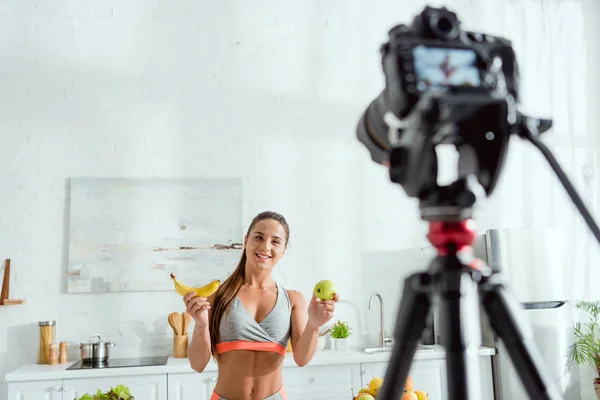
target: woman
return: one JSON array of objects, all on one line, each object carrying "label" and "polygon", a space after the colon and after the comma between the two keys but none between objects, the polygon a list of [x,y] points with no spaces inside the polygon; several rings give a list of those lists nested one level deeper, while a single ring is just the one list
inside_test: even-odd
[{"label": "woman", "polygon": [[339,297],[336,293],[334,300],[320,301],[314,295],[308,305],[302,293],[292,290],[286,290],[274,281],[271,274],[273,269],[285,254],[289,238],[289,227],[284,217],[274,212],[259,213],[252,221],[244,239],[244,250],[236,270],[224,281],[215,294],[208,298],[196,297],[191,293],[184,297],[187,312],[194,318],[195,325],[188,355],[192,369],[202,373],[212,353],[218,364],[218,379],[211,400],[222,399],[240,400],[253,399],[287,399],[282,382],[282,367],[289,339],[292,345],[294,362],[299,366],[307,365],[316,351],[319,328],[331,319]]}]

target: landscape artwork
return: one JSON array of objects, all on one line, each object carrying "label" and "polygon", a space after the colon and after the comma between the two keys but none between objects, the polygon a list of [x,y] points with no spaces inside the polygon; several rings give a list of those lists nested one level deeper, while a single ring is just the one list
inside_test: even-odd
[{"label": "landscape artwork", "polygon": [[174,179],[152,178],[71,178],[70,183],[68,278],[68,293],[76,293],[173,290],[172,272],[181,282],[197,288],[213,279],[224,279],[234,270],[240,258],[243,245],[242,207],[243,183],[242,178],[190,178]]}]

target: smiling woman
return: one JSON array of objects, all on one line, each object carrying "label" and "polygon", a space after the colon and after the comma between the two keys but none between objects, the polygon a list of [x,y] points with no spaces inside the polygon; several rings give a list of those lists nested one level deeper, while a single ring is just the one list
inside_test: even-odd
[{"label": "smiling woman", "polygon": [[283,216],[270,210],[257,215],[252,221],[244,238],[244,246],[238,266],[213,295],[207,298],[197,297],[192,292],[184,297],[187,312],[195,319],[194,333],[188,351],[188,358],[193,369],[199,372],[203,371],[212,355],[216,358],[218,366],[218,379],[211,399],[286,399],[282,378],[282,367],[289,341],[292,345],[294,359],[297,365],[303,366],[309,363],[317,349],[319,328],[331,319],[339,297],[336,293],[331,300],[320,300],[314,294],[308,305],[302,293],[292,290],[287,290],[272,279],[272,270],[284,256],[289,240],[289,226]]}]

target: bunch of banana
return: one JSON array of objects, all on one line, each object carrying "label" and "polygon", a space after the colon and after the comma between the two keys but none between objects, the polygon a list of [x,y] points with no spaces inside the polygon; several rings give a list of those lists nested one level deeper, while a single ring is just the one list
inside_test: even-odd
[{"label": "bunch of banana", "polygon": [[216,292],[220,284],[220,280],[214,280],[207,284],[201,287],[196,288],[185,285],[178,281],[172,272],[170,275],[174,282],[176,292],[183,297],[187,294],[191,292],[195,292],[197,297],[208,297]]}]

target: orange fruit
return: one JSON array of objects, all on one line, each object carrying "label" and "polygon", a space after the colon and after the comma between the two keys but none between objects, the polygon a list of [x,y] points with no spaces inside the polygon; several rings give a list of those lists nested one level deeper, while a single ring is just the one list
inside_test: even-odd
[{"label": "orange fruit", "polygon": [[378,377],[371,379],[371,380],[368,385],[369,393],[376,397],[380,389],[383,384],[383,379],[379,377]]},{"label": "orange fruit", "polygon": [[413,379],[409,376],[408,375],[405,384],[405,390],[408,392],[412,392],[414,389],[414,384]]},{"label": "orange fruit", "polygon": [[411,392],[406,392],[401,396],[401,400],[418,400],[418,398],[414,392],[410,391]]}]

